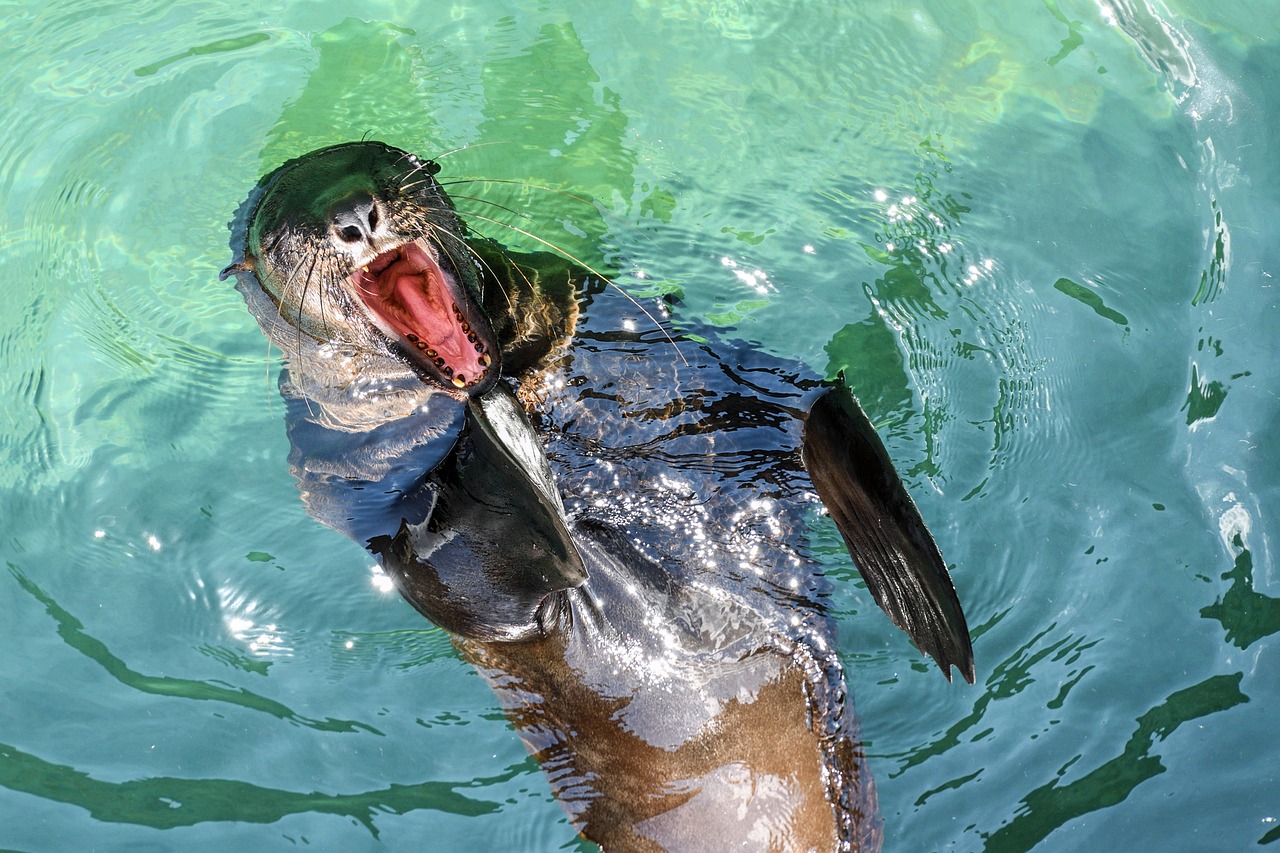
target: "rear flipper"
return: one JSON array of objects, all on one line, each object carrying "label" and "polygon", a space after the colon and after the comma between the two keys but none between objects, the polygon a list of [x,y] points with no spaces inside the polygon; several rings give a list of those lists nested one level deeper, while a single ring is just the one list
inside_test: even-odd
[{"label": "rear flipper", "polygon": [[806,418],[802,448],[805,464],[818,494],[837,525],[849,551],[876,602],[922,651],[933,657],[949,680],[953,664],[970,684],[975,682],[974,660],[966,621],[951,579],[934,540],[896,472],[876,431],[841,378],[815,402]]}]

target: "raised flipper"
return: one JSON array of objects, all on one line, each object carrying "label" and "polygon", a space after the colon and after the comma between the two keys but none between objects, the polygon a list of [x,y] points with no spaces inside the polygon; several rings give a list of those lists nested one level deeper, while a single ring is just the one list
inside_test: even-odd
[{"label": "raised flipper", "polygon": [[448,457],[428,474],[419,499],[427,504],[415,514],[424,519],[416,524],[405,519],[392,535],[370,540],[370,548],[381,557],[385,571],[402,595],[422,614],[455,635],[483,641],[515,641],[542,637],[558,611],[557,592],[580,586],[588,574],[572,540],[558,492],[541,443],[512,392],[500,381],[489,393],[467,402],[463,432]]},{"label": "raised flipper", "polygon": [[936,544],[892,464],[879,437],[842,377],[814,403],[805,422],[803,442],[804,461],[814,486],[841,533],[847,547],[877,604],[922,650],[933,658],[950,681],[953,664],[970,684],[975,682],[973,654],[966,621],[951,579]]}]

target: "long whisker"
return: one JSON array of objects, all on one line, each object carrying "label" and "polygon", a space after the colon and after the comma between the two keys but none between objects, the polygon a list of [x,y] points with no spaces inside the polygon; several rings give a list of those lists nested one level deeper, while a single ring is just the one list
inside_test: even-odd
[{"label": "long whisker", "polygon": [[[472,248],[465,240],[454,234],[449,229],[440,227],[430,219],[429,213],[417,213],[410,217],[410,230],[427,235],[442,249],[447,252],[456,269],[459,268],[456,258],[445,244],[445,238],[460,245],[463,249],[488,271],[491,278],[496,281],[500,279],[498,275],[481,255]],[[503,289],[499,290],[511,311],[514,307],[507,293]],[[481,298],[483,302],[483,280],[481,280],[482,293]]]},{"label": "long whisker", "polygon": [[308,289],[314,276],[315,268],[319,260],[319,252],[312,253],[312,262],[308,269],[307,275],[303,282],[300,296],[298,312],[298,322],[295,326],[296,332],[296,350],[299,355],[298,361],[299,367],[299,386],[308,408],[308,412],[314,416],[311,405],[310,399],[305,389],[305,366],[302,356],[302,312],[305,302]]},{"label": "long whisker", "polygon": [[[500,276],[480,254],[465,240],[442,229],[439,229],[429,223],[428,226],[438,238],[446,236],[459,245],[483,267],[494,281],[501,281]],[[509,295],[504,288],[499,287],[498,291],[506,302],[508,311],[514,311],[514,306]],[[533,290],[533,284],[519,267],[513,263],[512,268],[516,270],[529,288]],[[437,239],[437,244],[449,251],[441,240]],[[482,283],[481,301],[483,302],[483,280]],[[450,259],[453,260],[453,256],[450,251]]]},{"label": "long whisker", "polygon": [[[494,184],[505,184],[527,189],[539,190],[562,197],[588,206],[610,221],[631,225],[628,221],[601,206],[595,201],[562,189],[514,179],[475,178],[457,178],[447,181],[439,182],[441,187],[454,186],[469,183]],[[652,237],[642,231],[634,230],[640,237],[656,245]],[[451,193],[452,198],[470,198]],[[482,199],[475,200],[486,201]]]},{"label": "long whisker", "polygon": [[481,178],[457,178],[447,181],[439,182],[442,187],[446,187],[469,183],[502,184],[515,185],[523,188],[540,190],[558,195],[587,205],[598,210],[599,206],[591,199],[582,197],[565,190],[529,182],[511,179]]},{"label": "long whisker", "polygon": [[[416,166],[397,178],[398,186],[401,191],[408,191],[432,180],[433,174],[429,170],[432,165],[436,165],[433,160],[420,160]],[[424,170],[427,171],[427,175],[424,179],[410,183],[410,179]]]},{"label": "long whisker", "polygon": [[303,254],[282,283],[280,296],[277,302],[277,317],[287,324],[293,325],[284,314],[284,303],[294,282],[295,277],[301,269],[303,265],[307,260],[308,256]]},{"label": "long whisker", "polygon": [[275,395],[271,393],[271,360],[272,342],[270,336],[267,336],[266,351],[264,359],[264,379],[266,386],[266,391],[268,407],[268,415],[271,416],[272,399]]},{"label": "long whisker", "polygon": [[496,140],[494,141],[462,145],[438,155],[434,155],[432,159],[438,160],[463,151],[490,146],[515,144],[514,140]]},{"label": "long whisker", "polygon": [[534,240],[567,259],[592,273],[621,294],[648,318],[674,348],[682,363],[687,366],[688,363],[675,341],[660,322],[638,301],[610,279],[585,262],[556,245],[525,230],[503,222],[471,212],[459,213],[506,228]]},{"label": "long whisker", "polygon": [[[302,306],[300,302],[297,312],[297,322],[291,321],[284,313],[284,307],[289,298],[291,292],[298,288],[296,277],[309,258],[309,255],[302,255],[282,284],[277,302],[277,316],[286,326],[292,326],[297,334],[297,350],[301,353],[301,333],[299,325],[302,317]],[[310,258],[313,270],[315,262],[314,254]],[[305,298],[305,289],[301,294]]]},{"label": "long whisker", "polygon": [[471,196],[464,196],[451,192],[450,197],[455,200],[461,199],[489,205],[512,215],[528,220],[533,220],[532,216],[526,212],[519,211],[488,199]]}]

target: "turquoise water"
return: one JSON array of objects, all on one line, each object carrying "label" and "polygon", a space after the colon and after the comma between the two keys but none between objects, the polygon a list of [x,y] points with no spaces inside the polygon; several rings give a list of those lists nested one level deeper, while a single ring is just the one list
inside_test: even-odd
[{"label": "turquoise water", "polygon": [[229,260],[226,223],[261,173],[310,148],[364,136],[439,157],[478,229],[528,249],[550,240],[641,295],[678,290],[679,312],[829,374],[846,369],[948,557],[975,636],[978,685],[947,685],[875,607],[826,527],[815,544],[836,581],[842,647],[879,788],[888,850],[1246,850],[1279,842],[1280,576],[1269,543],[1280,500],[1278,359],[1280,22],[1269,3],[1150,0],[855,3],[548,3],[8,3],[0,78],[5,307],[0,313],[0,645],[0,848],[18,850],[549,850],[582,848],[484,683],[456,658],[445,636],[376,584],[365,551],[306,517],[289,474],[275,360],[235,291],[216,274]]}]

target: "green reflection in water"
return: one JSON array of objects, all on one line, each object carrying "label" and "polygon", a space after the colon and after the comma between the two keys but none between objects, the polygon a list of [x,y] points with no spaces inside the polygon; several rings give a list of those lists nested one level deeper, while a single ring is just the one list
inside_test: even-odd
[{"label": "green reflection in water", "polygon": [[760,308],[766,307],[771,304],[769,300],[742,300],[731,306],[725,306],[727,310],[705,314],[705,318],[710,324],[720,327],[731,327],[738,324],[754,311]]},{"label": "green reflection in water", "polygon": [[1234,538],[1233,545],[1238,552],[1232,570],[1222,575],[1222,579],[1232,581],[1232,585],[1218,601],[1199,610],[1202,617],[1220,622],[1226,630],[1226,639],[1241,649],[1246,649],[1261,638],[1280,632],[1280,600],[1258,593],[1253,586],[1253,562],[1251,553],[1245,546],[1238,533]]},{"label": "green reflection in water", "polygon": [[[540,240],[556,244],[589,265],[599,268],[601,246],[609,244],[609,230],[594,204],[583,200],[599,199],[603,205],[638,202],[642,207],[667,208],[675,202],[673,196],[653,188],[648,199],[636,200],[635,155],[625,143],[628,122],[619,94],[602,81],[572,24],[547,25],[539,29],[536,40],[519,52],[487,62],[481,70],[484,120],[477,127],[482,143],[501,143],[503,153],[518,163],[533,162],[539,167],[538,185],[572,187],[571,192],[545,192],[532,185],[525,189],[535,197],[539,223],[565,223],[565,231],[538,234],[531,240],[518,232],[485,227],[485,217],[524,231],[529,225],[494,210],[482,216],[475,205],[466,220],[507,245],[542,251],[549,247]],[[528,209],[527,198],[513,208]]]},{"label": "green reflection in water", "polygon": [[263,713],[320,731],[339,732],[364,731],[381,736],[382,732],[364,723],[330,718],[319,720],[302,717],[281,703],[246,690],[198,680],[148,675],[132,670],[124,661],[112,654],[105,644],[84,632],[83,624],[60,606],[13,563],[9,561],[8,568],[23,590],[39,601],[57,624],[58,633],[69,646],[101,666],[123,685],[148,694],[196,700],[223,702]]},{"label": "green reflection in water", "polygon": [[[1230,385],[1220,380],[1211,380],[1203,377],[1202,370],[1199,362],[1193,362],[1187,398],[1180,410],[1188,413],[1186,422],[1189,427],[1199,421],[1212,419],[1217,415],[1227,397]],[[1206,334],[1197,344],[1196,352],[1217,358],[1223,356],[1224,352],[1222,341]],[[1251,369],[1229,375],[1230,380],[1234,381],[1252,375]]]},{"label": "green reflection in water", "polygon": [[[1156,741],[1165,739],[1181,724],[1250,701],[1240,690],[1243,673],[1215,676],[1189,688],[1171,694],[1166,701],[1138,718],[1138,727],[1120,755],[1069,784],[1059,787],[1056,779],[1030,792],[1022,801],[1023,806],[1015,818],[986,838],[985,850],[994,853],[1011,853],[1030,850],[1055,830],[1069,821],[1094,811],[1113,806],[1125,800],[1139,784],[1166,771],[1159,757],[1149,754]],[[1058,771],[1061,776],[1076,758]]]},{"label": "green reflection in water", "polygon": [[260,156],[265,171],[273,170],[287,160],[319,147],[369,137],[405,147],[427,157],[438,152],[432,150],[444,138],[416,82],[431,75],[421,48],[413,42],[414,31],[390,23],[348,19],[312,37],[310,46],[316,57],[316,66],[309,72],[305,87],[282,111]]},{"label": "green reflection in water", "polygon": [[982,774],[983,770],[980,769],[970,774],[964,775],[924,792],[915,802],[916,807],[923,806],[933,795],[949,790],[960,789],[963,785],[976,779]]},{"label": "green reflection in water", "polygon": [[160,777],[116,783],[97,780],[74,768],[49,762],[0,742],[0,786],[54,801],[80,806],[99,821],[134,824],[165,829],[213,821],[271,823],[294,814],[316,813],[346,816],[356,820],[377,837],[374,815],[381,813],[405,814],[422,808],[466,816],[489,814],[500,810],[499,804],[467,797],[454,789],[504,783],[524,770],[512,767],[501,777],[457,783],[429,782],[410,785],[391,785],[381,790],[349,794],[303,793],[274,789],[232,780]]},{"label": "green reflection in water", "polygon": [[1082,22],[1077,20],[1070,20],[1061,10],[1057,3],[1052,0],[1044,0],[1045,6],[1054,17],[1068,27],[1068,36],[1061,41],[1061,50],[1047,61],[1048,65],[1053,66],[1059,63],[1085,42],[1081,33]]},{"label": "green reflection in water", "polygon": [[271,661],[253,659],[233,649],[226,647],[206,644],[197,649],[202,653],[227,665],[243,671],[265,676],[271,665]]},{"label": "green reflection in water", "polygon": [[1211,205],[1214,215],[1215,238],[1209,265],[1202,273],[1201,279],[1192,300],[1193,305],[1212,302],[1218,297],[1226,281],[1229,234],[1216,198],[1211,198]]},{"label": "green reflection in water", "polygon": [[892,413],[894,422],[903,422],[912,412],[912,396],[903,353],[898,347],[896,338],[881,315],[872,313],[859,323],[848,325],[837,331],[825,348],[829,361],[826,373],[828,380],[834,380],[842,371],[858,398],[868,410],[878,415]]},{"label": "green reflection in water", "polygon": [[1055,289],[1093,309],[1100,316],[1126,328],[1129,326],[1129,321],[1125,315],[1106,306],[1100,296],[1089,288],[1065,278],[1059,278],[1054,285]]},{"label": "green reflection in water", "polygon": [[245,49],[269,40],[271,37],[265,33],[254,33],[242,37],[219,40],[195,47],[181,53],[172,55],[149,65],[135,69],[134,74],[140,77],[151,76],[166,66],[190,57],[231,52]]},{"label": "green reflection in water", "polygon": [[1227,387],[1219,380],[1201,380],[1198,365],[1192,364],[1190,388],[1182,410],[1187,412],[1187,424],[1191,425],[1198,421],[1212,419],[1218,412],[1227,397]]},{"label": "green reflection in water", "polygon": [[1213,418],[1226,400],[1226,386],[1216,379],[1204,380],[1199,373],[1199,365],[1192,364],[1192,386],[1187,393],[1187,402],[1183,402],[1183,411],[1187,412],[1187,422],[1188,428],[1198,420],[1206,420]]},{"label": "green reflection in water", "polygon": [[[991,702],[1017,697],[1033,682],[1032,669],[1047,658],[1066,667],[1074,666],[1084,653],[1096,646],[1099,641],[1087,641],[1083,638],[1068,635],[1042,646],[1038,645],[1057,628],[1054,622],[1018,649],[1008,658],[993,668],[991,675],[986,682],[983,695],[976,700],[972,711],[931,742],[904,753],[888,756],[902,761],[899,767],[889,778],[896,778],[911,768],[960,744],[961,737],[979,726]],[[1070,675],[1057,697],[1048,704],[1050,708],[1059,707],[1065,700],[1067,692],[1078,683],[1088,669]],[[992,625],[1004,617],[1003,613],[992,620]],[[974,741],[983,735],[977,734],[969,738]]]}]

